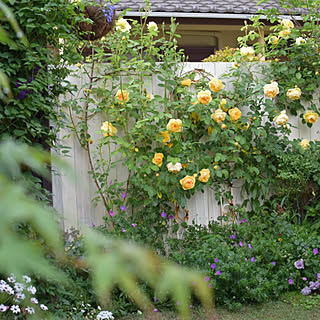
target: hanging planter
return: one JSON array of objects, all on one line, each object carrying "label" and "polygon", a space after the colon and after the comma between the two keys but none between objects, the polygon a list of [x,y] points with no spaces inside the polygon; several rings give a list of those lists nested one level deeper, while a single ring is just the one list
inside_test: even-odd
[{"label": "hanging planter", "polygon": [[79,23],[79,29],[80,37],[85,40],[96,40],[100,39],[113,29],[115,19],[115,7],[111,5],[106,7],[98,6],[85,6],[84,17],[93,21],[92,23],[82,22]]}]

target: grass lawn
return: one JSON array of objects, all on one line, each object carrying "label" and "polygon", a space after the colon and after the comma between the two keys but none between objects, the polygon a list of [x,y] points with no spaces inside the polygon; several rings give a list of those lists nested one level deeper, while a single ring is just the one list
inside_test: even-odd
[{"label": "grass lawn", "polygon": [[[252,305],[244,307],[240,310],[236,311],[231,311],[221,308],[217,308],[217,320],[292,320],[320,320],[320,295],[313,297],[303,297],[297,296],[284,298],[278,302],[272,302],[261,305]],[[166,320],[176,320],[179,318],[172,312],[165,313],[159,313],[153,319]],[[136,314],[120,318],[122,320],[132,320],[147,319],[142,316]],[[201,311],[198,310],[193,312],[192,320],[203,320],[204,318]]]}]

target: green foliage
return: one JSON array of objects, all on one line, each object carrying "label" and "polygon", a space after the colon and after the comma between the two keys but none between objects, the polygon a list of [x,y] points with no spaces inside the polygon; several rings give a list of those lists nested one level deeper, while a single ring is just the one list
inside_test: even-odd
[{"label": "green foliage", "polygon": [[[1,37],[0,54],[0,68],[9,81],[6,82],[6,93],[11,86],[11,94],[0,104],[0,137],[11,136],[21,141],[32,143],[44,143],[51,144],[55,137],[49,126],[49,121],[52,121],[51,125],[59,126],[58,113],[56,109],[58,95],[68,92],[70,85],[64,80],[69,73],[69,65],[80,59],[75,42],[78,36],[72,26],[82,18],[74,12],[74,5],[67,0],[53,1],[36,0],[32,1],[21,1],[7,0],[2,2],[0,18],[4,21],[1,28],[1,32],[6,38]],[[17,21],[12,20],[12,13]],[[6,9],[3,4],[8,5]]]}]

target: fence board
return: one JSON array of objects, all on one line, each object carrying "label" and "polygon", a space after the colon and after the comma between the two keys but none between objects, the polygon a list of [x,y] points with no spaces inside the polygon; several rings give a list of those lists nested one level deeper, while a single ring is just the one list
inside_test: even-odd
[{"label": "fence board", "polygon": [[[90,202],[96,195],[96,186],[88,172],[90,169],[86,150],[82,149],[73,132],[69,137],[65,137],[67,131],[61,130],[58,137],[62,145],[71,147],[69,155],[63,155],[59,149],[52,151],[62,156],[76,172],[76,179],[72,181],[72,172],[67,172],[56,174],[53,171],[53,200],[54,206],[60,213],[63,218],[62,224],[66,230],[71,227],[80,228],[85,225],[100,224],[104,221],[102,218],[106,213],[102,204],[95,206]],[[198,224],[202,224],[206,225],[210,221],[216,219],[228,210],[227,206],[219,205],[215,198],[214,190],[205,187],[204,193],[199,192],[192,199],[188,200],[186,209],[189,211],[189,222],[195,221]],[[320,139],[320,127],[317,122],[311,129],[302,123],[300,118],[290,116],[289,121],[294,127],[290,136],[291,139],[302,138],[306,138],[310,140],[316,139]],[[196,69],[202,69],[217,77],[227,72],[233,63],[187,63],[184,68],[184,72],[188,72]],[[90,121],[89,133],[93,141],[99,141],[101,135],[101,126],[103,122],[107,120],[103,114],[101,117],[93,117]],[[108,183],[112,180],[126,181],[128,174],[128,170],[119,163],[110,173]],[[163,89],[158,86],[157,74],[153,74],[151,79],[146,81],[146,87],[148,91],[154,95],[163,95]],[[240,193],[240,189],[241,181],[235,181],[233,191],[235,205],[240,203],[244,200]],[[68,79],[81,85],[87,80],[85,77],[81,79]],[[230,90],[233,87],[231,81],[226,83],[226,89]],[[315,102],[318,107],[320,92],[315,95]],[[103,155],[107,160],[109,155],[106,147]],[[120,160],[120,154],[113,157],[113,160]],[[111,151],[115,150],[116,146],[111,144]],[[95,142],[91,147],[95,149]]]}]

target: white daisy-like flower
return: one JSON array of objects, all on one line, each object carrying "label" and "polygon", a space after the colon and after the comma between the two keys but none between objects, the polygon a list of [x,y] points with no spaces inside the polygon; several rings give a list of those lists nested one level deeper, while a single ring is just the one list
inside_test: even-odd
[{"label": "white daisy-like flower", "polygon": [[30,314],[34,314],[35,312],[34,308],[27,306],[25,309],[26,312]]},{"label": "white daisy-like flower", "polygon": [[38,304],[38,299],[34,297],[33,296],[30,300],[32,303],[37,304]]},{"label": "white daisy-like flower", "polygon": [[14,295],[15,292],[14,291],[10,286],[10,284],[9,286],[8,284],[4,286],[4,291],[10,295]]},{"label": "white daisy-like flower", "polygon": [[21,292],[25,289],[25,285],[21,283],[17,282],[16,282],[14,286],[14,288],[17,292]]},{"label": "white daisy-like flower", "polygon": [[25,298],[25,294],[21,292],[17,292],[15,296],[16,298],[20,300],[24,300]]},{"label": "white daisy-like flower", "polygon": [[0,280],[0,285],[8,284],[4,281],[4,280]]},{"label": "white daisy-like flower", "polygon": [[17,314],[21,312],[20,307],[17,305],[12,305],[10,308],[10,310],[13,312],[11,313]]},{"label": "white daisy-like flower", "polygon": [[120,18],[116,23],[116,29],[117,31],[126,32],[130,31],[131,27],[127,20],[123,18]]},{"label": "white daisy-like flower", "polygon": [[11,276],[7,278],[8,282],[13,283],[15,283],[16,279],[14,275],[12,273]]},{"label": "white daisy-like flower", "polygon": [[34,286],[29,286],[27,289],[28,292],[32,294],[35,294],[37,290],[36,289]]},{"label": "white daisy-like flower", "polygon": [[29,276],[25,275],[24,274],[23,279],[26,283],[30,283],[31,282],[31,278]]},{"label": "white daisy-like flower", "polygon": [[40,304],[40,309],[44,311],[47,311],[48,309],[48,307],[46,305],[42,304]]},{"label": "white daisy-like flower", "polygon": [[97,316],[97,320],[113,320],[114,318],[112,313],[108,311],[101,311]]},{"label": "white daisy-like flower", "polygon": [[0,304],[0,312],[4,312],[7,311],[8,307],[3,304]]}]

